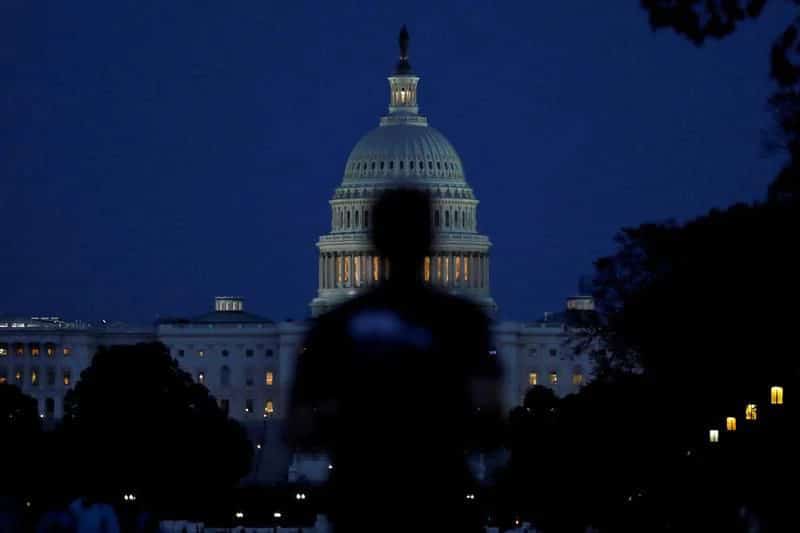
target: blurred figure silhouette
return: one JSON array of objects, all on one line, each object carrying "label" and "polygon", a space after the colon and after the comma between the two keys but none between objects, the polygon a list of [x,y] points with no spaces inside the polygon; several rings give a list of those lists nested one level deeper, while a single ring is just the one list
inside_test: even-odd
[{"label": "blurred figure silhouette", "polygon": [[417,189],[405,188],[386,191],[373,206],[372,240],[375,251],[389,262],[389,278],[372,291],[348,301],[317,320],[298,359],[289,423],[291,442],[298,450],[326,451],[331,457],[332,522],[337,533],[359,531],[479,531],[477,511],[470,514],[466,494],[470,481],[465,459],[470,419],[475,412],[499,409],[498,391],[499,371],[489,346],[488,320],[477,305],[428,287],[422,281],[423,258],[430,253],[432,241],[431,207],[428,194]]}]

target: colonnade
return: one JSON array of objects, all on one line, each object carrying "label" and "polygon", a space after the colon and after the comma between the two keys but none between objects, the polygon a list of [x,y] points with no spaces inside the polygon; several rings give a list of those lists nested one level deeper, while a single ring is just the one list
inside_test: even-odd
[{"label": "colonnade", "polygon": [[[388,278],[391,266],[387,259],[374,255],[357,252],[324,252],[319,255],[319,289],[356,288],[376,286],[382,280]],[[487,289],[489,285],[489,255],[485,253],[463,252],[444,252],[425,257],[419,279],[426,284],[439,287],[455,288]]]}]

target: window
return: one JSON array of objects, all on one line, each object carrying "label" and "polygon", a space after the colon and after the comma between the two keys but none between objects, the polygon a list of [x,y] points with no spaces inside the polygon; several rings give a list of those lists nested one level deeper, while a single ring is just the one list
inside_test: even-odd
[{"label": "window", "polygon": [[45,403],[45,415],[49,417],[53,416],[55,412],[55,402],[53,398],[46,398]]},{"label": "window", "polygon": [[16,343],[14,351],[16,356],[23,356],[24,354],[24,345],[20,343]]},{"label": "window", "polygon": [[220,384],[223,386],[229,386],[230,384],[230,370],[228,366],[224,366],[221,368],[220,377]]},{"label": "window", "polygon": [[229,412],[229,400],[226,398],[224,398],[219,400],[219,404],[222,411],[227,415]]},{"label": "window", "polygon": [[197,353],[198,357],[203,358],[204,356],[204,350],[198,350]]},{"label": "window", "polygon": [[253,376],[253,374],[252,370],[247,370],[245,376],[245,382],[246,386],[253,386],[254,381]]},{"label": "window", "polygon": [[39,381],[38,377],[39,377],[37,368],[33,368],[32,370],[31,368],[31,385],[33,386],[37,386]]},{"label": "window", "polygon": [[393,161],[389,161],[389,168],[390,170],[394,168],[394,163]]},{"label": "window", "polygon": [[267,349],[266,352],[266,357],[272,357],[273,355],[273,350],[271,349]]},{"label": "window", "polygon": [[69,386],[71,382],[71,371],[68,369],[64,369],[63,372],[63,383],[65,386]]},{"label": "window", "polygon": [[401,171],[404,167],[404,161],[402,160],[400,161],[399,162],[399,169],[401,169]]},{"label": "window", "polygon": [[245,412],[248,413],[252,413],[253,411],[253,407],[254,403],[253,399],[246,399],[245,404]]},{"label": "window", "polygon": [[199,371],[197,375],[197,379],[198,383],[203,384],[205,383],[205,372],[203,371]]},{"label": "window", "polygon": [[437,227],[441,226],[440,225],[440,214],[438,210],[434,212],[434,225]]},{"label": "window", "polygon": [[712,443],[718,443],[719,441],[719,430],[713,429],[709,431],[709,442]]},{"label": "window", "polygon": [[24,373],[22,369],[17,369],[15,372],[15,381],[19,383],[21,383],[24,379]]},{"label": "window", "polygon": [[370,211],[366,210],[364,212],[364,226],[365,228],[369,228],[369,212]]},{"label": "window", "polygon": [[354,221],[354,225],[355,227],[359,227],[359,211],[356,211],[355,214]]},{"label": "window", "polygon": [[268,416],[274,414],[274,405],[272,400],[268,400],[265,402],[264,411],[264,416]]},{"label": "window", "polygon": [[432,170],[433,168],[433,162],[429,160],[428,163],[428,168]]},{"label": "window", "polygon": [[783,387],[777,386],[773,386],[771,389],[771,405],[783,405]]},{"label": "window", "polygon": [[351,214],[349,210],[348,210],[346,214],[346,227],[350,229]]},{"label": "window", "polygon": [[580,386],[582,385],[584,381],[584,377],[582,373],[574,373],[572,377],[572,384],[576,386]]},{"label": "window", "polygon": [[46,352],[47,356],[52,358],[55,354],[56,348],[55,350],[55,345],[49,342],[46,346]]},{"label": "window", "polygon": [[247,349],[246,352],[246,357],[253,357],[254,353],[254,350],[252,349]]},{"label": "window", "polygon": [[30,350],[32,358],[33,357],[38,357],[40,354],[40,348],[39,344],[34,343],[30,345]]},{"label": "window", "polygon": [[50,386],[55,386],[56,378],[56,373],[54,368],[48,368],[46,373],[47,379],[47,385]]},{"label": "window", "polygon": [[557,385],[558,383],[558,376],[556,372],[550,372],[549,377],[549,381],[551,385]]},{"label": "window", "polygon": [[421,170],[425,169],[424,168],[424,164],[422,160],[418,161],[418,168]]},{"label": "window", "polygon": [[6,384],[8,379],[8,377],[7,370],[4,368],[0,368],[0,384]]},{"label": "window", "polygon": [[745,412],[745,416],[746,420],[751,421],[757,421],[757,408],[756,404],[747,404]]},{"label": "window", "polygon": [[440,170],[441,170],[441,162],[437,161],[437,169]]},{"label": "window", "polygon": [[449,227],[450,225],[450,214],[449,210],[447,211],[445,211],[445,227]]},{"label": "window", "polygon": [[272,371],[268,371],[266,372],[265,373],[265,384],[268,386],[272,386],[273,384],[274,379],[274,375]]},{"label": "window", "polygon": [[413,160],[409,162],[409,167],[410,169],[414,169],[414,162]]},{"label": "window", "polygon": [[66,346],[64,347],[63,348],[63,355],[66,357],[71,355],[72,350],[70,347]]},{"label": "window", "polygon": [[536,372],[530,372],[528,377],[530,377],[528,381],[530,386],[534,386],[538,384],[538,373]]},{"label": "window", "polygon": [[551,349],[549,350],[549,354],[552,358],[553,357],[557,356],[557,349]]},{"label": "window", "polygon": [[186,352],[182,349],[178,350],[178,355],[181,357],[183,357],[185,353]]},{"label": "window", "polygon": [[727,417],[726,420],[726,430],[729,431],[736,431],[736,422],[737,422],[735,417]]},{"label": "window", "polygon": [[0,357],[4,357],[8,355],[8,348],[7,344],[3,343],[1,344],[0,345]]}]

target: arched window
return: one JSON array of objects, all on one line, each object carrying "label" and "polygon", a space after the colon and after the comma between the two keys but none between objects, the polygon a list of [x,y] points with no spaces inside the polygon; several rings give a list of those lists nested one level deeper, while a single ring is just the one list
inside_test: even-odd
[{"label": "arched window", "polygon": [[341,209],[339,209],[338,214],[338,227],[341,228],[343,224],[343,213]]},{"label": "arched window", "polygon": [[384,170],[384,163],[385,165],[384,161],[381,161],[380,164],[380,170]]},{"label": "arched window", "polygon": [[437,170],[441,170],[442,166],[441,168],[441,162],[437,161]]},{"label": "arched window", "polygon": [[437,209],[434,214],[434,225],[437,227],[441,226],[440,225],[440,213]]},{"label": "arched window", "polygon": [[419,168],[420,170],[424,169],[424,162],[420,160],[419,163]]},{"label": "arched window", "polygon": [[226,365],[221,368],[220,377],[220,384],[223,386],[229,386],[230,384],[230,371],[229,367]]},{"label": "arched window", "polygon": [[432,170],[433,168],[433,162],[429,160],[428,163],[428,168]]},{"label": "arched window", "polygon": [[404,162],[405,161],[401,160],[399,162],[399,169],[402,170],[403,170],[404,166]]},{"label": "arched window", "polygon": [[457,211],[455,211],[454,216],[454,227],[458,228],[459,226],[459,212]]},{"label": "arched window", "polygon": [[376,164],[377,163],[373,161],[371,165],[371,169],[374,170],[375,170]]},{"label": "arched window", "polygon": [[369,228],[369,212],[370,211],[366,210],[364,212],[364,226],[365,228]]},{"label": "arched window", "polygon": [[445,212],[445,227],[450,227],[450,211],[448,210],[446,211]]},{"label": "arched window", "polygon": [[355,228],[359,227],[359,211],[355,211],[354,226]]},{"label": "arched window", "polygon": [[389,168],[390,170],[394,168],[394,161],[389,161]]},{"label": "arched window", "polygon": [[414,168],[414,162],[413,160],[409,162],[409,168],[413,170]]},{"label": "arched window", "polygon": [[346,214],[346,227],[349,228],[350,228],[351,222],[351,214],[349,210],[348,210]]}]

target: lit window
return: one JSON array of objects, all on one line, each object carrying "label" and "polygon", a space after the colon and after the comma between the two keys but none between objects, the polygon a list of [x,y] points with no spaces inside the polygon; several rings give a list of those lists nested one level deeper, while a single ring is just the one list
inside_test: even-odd
[{"label": "lit window", "polygon": [[424,281],[426,282],[430,282],[430,257],[425,256],[424,261]]},{"label": "lit window", "polygon": [[572,384],[578,386],[582,385],[584,381],[584,377],[583,374],[579,373],[575,373],[572,377]]},{"label": "lit window", "polygon": [[757,420],[757,408],[756,404],[747,404],[745,412],[745,418],[749,421],[753,421]]},{"label": "lit window", "polygon": [[71,348],[66,346],[64,347],[63,348],[63,355],[65,356],[70,356],[72,351]]},{"label": "lit window", "polygon": [[18,344],[15,344],[15,355],[19,356],[23,356],[24,354],[24,345],[20,343],[16,343]]},{"label": "lit window", "polygon": [[463,263],[463,270],[464,272],[463,277],[464,281],[469,281],[469,261],[467,256],[464,256]]},{"label": "lit window", "polygon": [[709,431],[709,442],[714,443],[720,442],[719,441],[719,430],[713,429]]},{"label": "lit window", "polygon": [[551,372],[549,375],[549,381],[551,385],[557,385],[558,383],[558,376],[556,372]]},{"label": "lit window", "polygon": [[204,350],[198,350],[197,353],[200,358],[204,357]]},{"label": "lit window", "polygon": [[71,382],[71,373],[69,369],[65,369],[63,372],[63,383],[65,386],[69,386]]},{"label": "lit window", "polygon": [[270,415],[274,414],[274,405],[272,400],[267,400],[265,403],[264,410],[264,414],[266,415]]},{"label": "lit window", "polygon": [[3,343],[5,344],[0,344],[0,357],[4,357],[8,355],[8,349],[7,344]]},{"label": "lit window", "polygon": [[34,357],[38,357],[40,354],[40,348],[38,344],[31,344],[30,346],[31,356]]},{"label": "lit window", "polygon": [[272,371],[267,371],[265,374],[265,384],[268,386],[272,386],[273,384],[274,379],[274,375]]},{"label": "lit window", "polygon": [[24,374],[22,370],[21,369],[17,369],[15,373],[15,381],[20,382],[22,382],[24,379]]},{"label": "lit window", "polygon": [[538,384],[538,373],[536,372],[530,372],[529,375],[529,384],[530,386],[534,386]]},{"label": "lit window", "polygon": [[8,379],[7,372],[6,368],[2,368],[1,370],[0,368],[0,384],[6,384]]},{"label": "lit window", "polygon": [[253,409],[253,403],[254,403],[252,399],[246,399],[245,404],[245,412],[248,413],[252,413]]},{"label": "lit window", "polygon": [[203,384],[204,384],[205,378],[205,374],[203,371],[199,371],[201,372],[198,372],[197,379],[198,383]]},{"label": "lit window", "polygon": [[777,386],[773,386],[771,389],[771,405],[783,405],[783,387]]},{"label": "lit window", "polygon": [[726,430],[729,431],[736,431],[736,422],[737,422],[735,417],[727,417],[726,420]]},{"label": "lit window", "polygon": [[48,343],[46,346],[46,353],[48,357],[53,357],[55,354],[55,345]]},{"label": "lit window", "polygon": [[35,386],[38,385],[38,369],[34,368],[31,371],[31,385]]},{"label": "lit window", "polygon": [[461,256],[455,256],[454,261],[454,271],[455,281],[459,281],[460,280],[461,268]]},{"label": "lit window", "polygon": [[380,263],[379,258],[374,256],[373,259],[373,281],[377,282],[379,279],[379,267]]}]

